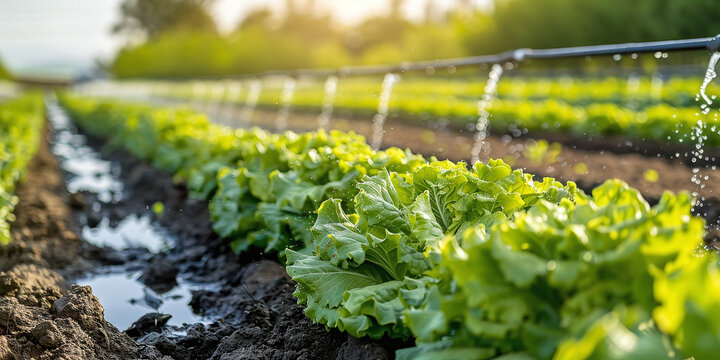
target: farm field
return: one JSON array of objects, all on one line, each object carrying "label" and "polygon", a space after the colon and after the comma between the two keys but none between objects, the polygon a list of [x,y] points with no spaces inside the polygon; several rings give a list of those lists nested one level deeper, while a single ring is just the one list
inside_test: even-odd
[{"label": "farm field", "polygon": [[[162,269],[171,263],[176,272],[183,275],[185,282],[193,281],[200,289],[193,292],[190,302],[195,312],[201,313],[208,318],[224,318],[227,326],[194,328],[192,335],[185,327],[189,325],[169,325],[177,331],[188,331],[187,335],[175,335],[171,333],[150,339],[145,336],[142,341],[155,346],[161,341],[178,343],[172,354],[189,351],[178,344],[216,337],[223,333],[240,331],[249,324],[259,320],[249,320],[248,316],[236,318],[237,313],[253,314],[254,309],[240,310],[248,300],[252,300],[256,308],[261,300],[262,307],[274,309],[292,299],[292,282],[271,259],[279,259],[280,263],[287,262],[289,276],[299,284],[298,290],[306,293],[296,293],[308,308],[304,312],[314,322],[324,323],[330,328],[338,328],[346,333],[332,332],[332,338],[325,335],[323,330],[311,324],[308,319],[290,309],[301,310],[291,305],[286,316],[305,319],[295,325],[317,329],[321,332],[310,332],[303,330],[306,336],[302,340],[303,344],[321,341],[333,343],[342,352],[355,351],[389,355],[396,351],[395,355],[402,358],[412,358],[419,353],[432,354],[426,350],[439,346],[436,335],[425,332],[427,327],[414,325],[411,321],[423,321],[423,317],[433,313],[449,322],[444,325],[438,322],[436,331],[441,334],[449,326],[463,326],[464,321],[446,319],[441,308],[424,308],[432,305],[431,294],[441,291],[443,277],[429,277],[422,272],[448,265],[447,272],[463,263],[443,265],[443,259],[447,254],[449,244],[467,241],[481,245],[487,233],[481,230],[489,225],[491,229],[504,221],[530,221],[530,216],[548,216],[532,213],[536,211],[546,211],[550,214],[559,211],[574,211],[575,207],[589,206],[594,208],[596,202],[605,202],[606,206],[628,206],[603,200],[603,196],[628,196],[623,194],[636,194],[629,198],[637,197],[635,208],[639,211],[650,211],[639,218],[649,222],[647,232],[660,225],[654,217],[664,218],[663,211],[679,211],[686,214],[677,225],[670,225],[671,232],[661,232],[667,236],[678,231],[688,234],[668,238],[685,244],[685,251],[695,251],[696,245],[691,246],[684,240],[689,236],[696,239],[698,245],[702,243],[702,220],[688,216],[691,209],[689,197],[664,195],[657,198],[658,205],[651,210],[639,193],[620,182],[609,181],[602,184],[590,195],[586,195],[572,183],[565,185],[548,178],[540,182],[533,182],[519,172],[510,172],[510,167],[501,161],[489,160],[488,165],[481,165],[470,172],[449,162],[427,163],[423,158],[395,149],[375,153],[363,144],[362,138],[350,136],[338,132],[324,133],[309,133],[299,137],[291,133],[281,136],[266,133],[261,130],[246,130],[227,131],[188,110],[171,110],[124,103],[115,103],[67,96],[63,96],[60,103],[68,110],[71,118],[76,120],[83,130],[93,134],[88,141],[101,147],[103,137],[110,136],[109,141],[116,144],[115,148],[130,150],[130,154],[116,151],[111,157],[125,171],[131,171],[131,176],[122,181],[125,200],[105,205],[99,214],[120,222],[127,220],[128,212],[154,217],[178,238],[191,240],[176,242],[171,250],[160,252],[154,255],[126,250],[111,255],[97,249],[81,255],[90,263],[107,261],[128,269],[149,263],[142,274],[146,285],[160,289],[164,286],[174,287],[163,282],[161,275],[155,278],[161,270],[153,270],[154,266]],[[378,243],[357,244],[357,249],[347,253],[333,250],[326,255],[317,241],[323,241],[323,235],[340,240],[354,233],[360,234],[364,231],[373,231],[369,224],[382,219],[382,212],[374,217],[368,217],[377,201],[390,201],[384,209],[396,209],[406,216],[424,215],[423,221],[431,221],[423,225],[416,217],[406,225],[402,225],[402,214],[399,219],[392,215],[387,221],[398,226],[409,226],[407,234],[399,233],[393,243],[396,248],[386,248],[382,244],[391,241],[387,232],[384,239],[367,232],[368,240],[377,239]],[[370,298],[360,298],[361,303],[369,301],[377,303],[381,310],[386,305],[389,312],[371,313],[352,313],[352,296],[343,298],[338,304],[327,308],[329,303],[313,303],[315,296],[332,296],[319,292],[323,287],[315,281],[338,281],[354,290],[349,293]],[[447,199],[453,192],[461,190],[444,180],[448,177],[468,181],[462,188],[494,183],[495,188],[475,188],[484,195],[477,198],[471,197],[475,203],[466,209],[485,209],[475,215],[463,211],[452,215],[442,211],[454,211],[463,201]],[[410,256],[413,243],[427,237],[420,230],[436,234],[435,256],[430,249],[425,251],[431,262],[424,264],[422,252],[418,252],[413,261],[408,263],[396,251],[403,249]],[[496,339],[498,348],[475,347],[473,338],[469,338],[469,343],[458,349],[451,348],[432,356],[457,352],[472,356],[500,352],[504,340]],[[374,282],[346,283],[353,278],[343,279],[345,271],[337,273],[338,279],[317,275],[332,272],[333,266],[358,271],[358,276],[364,278],[370,274]],[[284,345],[279,347],[271,338],[253,342],[252,349],[268,354],[287,352],[295,354]],[[75,200],[81,214],[80,218],[89,223],[97,221],[97,209],[88,209],[77,204],[92,200],[95,195],[84,192],[81,200]],[[300,331],[286,328],[282,324],[291,318],[271,318],[262,331],[273,334],[277,331]],[[401,184],[430,175],[425,181],[441,181],[422,186],[428,190],[418,193],[417,198],[409,193],[397,191],[415,191],[412,183]],[[358,222],[355,226],[345,217],[343,201],[354,199]],[[228,250],[237,253],[249,262],[245,269],[228,264]],[[375,338],[400,337],[399,341],[366,342],[358,343],[346,334]],[[368,266],[383,258],[371,259],[383,253],[397,265],[381,262],[376,264],[388,273],[369,273],[373,268]],[[443,201],[450,201],[451,207],[432,208],[438,205],[427,196],[435,191],[441,191]],[[229,271],[251,274],[248,279],[229,280],[241,282],[234,285],[226,280]],[[254,277],[273,278],[271,288],[263,288],[249,279]],[[213,291],[196,284],[213,283],[216,287],[218,282],[222,288],[236,288],[236,291]],[[236,343],[232,336],[222,340],[222,345],[247,349],[249,344]],[[516,286],[518,291],[527,286],[513,277],[522,275],[508,275],[508,286]],[[558,341],[558,348],[572,355],[574,344]],[[183,129],[204,129],[205,137],[195,137]],[[236,304],[225,307],[202,308],[216,301]],[[259,151],[278,160],[270,161],[256,161]],[[596,228],[598,240],[615,232]],[[451,290],[449,294],[438,293],[453,303],[452,296],[467,296]],[[356,261],[348,268],[335,260],[339,256],[345,257],[345,261]],[[187,186],[172,180],[172,172],[187,180]],[[455,234],[453,243],[444,243],[442,233]],[[418,342],[414,348],[409,348],[409,344],[403,340],[412,335]],[[51,108],[51,116],[63,117],[60,109],[54,104]],[[643,339],[647,341],[658,341],[667,334],[660,333]],[[632,296],[619,294],[618,303],[632,302]],[[353,246],[351,242],[337,242],[333,240],[327,246]],[[151,166],[140,163],[136,158],[148,160],[161,170],[153,170]],[[642,261],[643,252],[638,252],[626,261]],[[589,261],[587,271],[601,271],[598,266]],[[330,194],[338,194],[340,198],[319,203]],[[355,259],[363,253],[371,258],[359,263]],[[362,172],[371,176],[353,185]],[[146,205],[144,211],[142,205],[151,203],[162,204],[159,210],[155,204],[152,210]],[[410,266],[418,266],[427,269],[415,274]],[[284,154],[270,151],[278,143],[278,149],[286,149]],[[157,186],[148,186],[149,177],[156,178]],[[676,261],[683,259],[680,250],[675,247]],[[405,267],[411,272],[401,276],[396,272]],[[580,220],[575,226],[589,226],[588,220]],[[331,155],[331,159],[311,158],[321,154]],[[419,303],[408,305],[410,293]],[[407,171],[414,176],[402,178],[397,175]],[[471,235],[470,229],[478,226],[481,232]],[[133,325],[142,336],[145,330],[138,325]],[[539,231],[529,228],[519,228],[512,231]],[[265,145],[266,150],[253,146],[254,142]],[[440,224],[439,220],[444,218],[454,222]],[[317,165],[329,160],[329,168]],[[335,166],[332,158],[344,159]],[[218,242],[216,246],[206,247],[207,242]],[[625,236],[634,237],[635,232],[625,232]],[[593,216],[610,216],[596,211]],[[276,292],[283,288],[287,289],[285,295]],[[527,351],[522,342],[515,346]],[[245,164],[236,169],[232,169],[233,164]],[[317,247],[317,252],[307,253],[312,247]],[[382,198],[361,200],[374,195]],[[254,250],[258,247],[265,250],[259,254]],[[263,193],[260,189],[271,189],[270,193]],[[188,218],[183,214],[187,211],[193,214]],[[562,204],[559,208],[553,207],[552,203]],[[279,287],[278,280],[288,285]],[[528,162],[534,156],[526,154]],[[481,236],[476,240],[466,236]],[[367,246],[379,246],[376,251]],[[467,281],[487,281],[472,278]],[[649,311],[638,307],[635,311]],[[647,236],[652,240],[659,235]],[[436,186],[444,186],[446,190],[441,190]],[[201,201],[210,198],[209,204]],[[201,263],[196,263],[198,257],[202,258]],[[523,249],[518,248],[519,254],[524,253]],[[360,129],[352,124],[347,124],[353,128]],[[364,211],[362,206],[371,206]],[[414,229],[414,225],[425,227]],[[711,245],[713,238],[707,238]],[[373,253],[380,250],[389,252]],[[279,337],[287,336],[278,332]],[[651,281],[664,281],[660,278]],[[433,248],[426,244],[424,248]]]},{"label": "farm field", "polygon": [[720,79],[720,35],[713,35],[718,4],[696,0],[659,5],[649,0],[631,2],[519,0],[395,0],[383,2],[268,0],[260,4],[219,0],[112,0],[98,3],[34,1],[0,4],[0,360],[102,359],[183,360],[277,359],[518,360],[713,360],[720,351]]},{"label": "farm field", "polygon": [[[258,106],[247,118],[246,107],[230,102],[200,102],[194,107],[209,114],[216,123],[175,99],[148,98],[150,105],[124,100],[63,94],[45,98],[51,132],[43,142],[38,120],[25,136],[41,144],[37,159],[29,164],[29,179],[17,189],[20,213],[12,234],[4,270],[12,286],[7,310],[21,314],[51,304],[49,312],[38,314],[60,331],[83,331],[93,340],[68,350],[97,356],[201,358],[210,351],[239,356],[248,352],[266,357],[324,356],[323,347],[334,348],[332,357],[414,358],[418,356],[486,358],[510,352],[533,358],[571,358],[579,345],[599,353],[612,344],[578,345],[584,332],[559,322],[545,324],[558,333],[548,351],[532,350],[534,341],[521,336],[507,344],[505,335],[494,338],[469,328],[471,312],[494,303],[470,303],[454,272],[478,262],[464,256],[466,249],[497,262],[493,270],[521,304],[530,283],[554,276],[555,268],[512,273],[512,253],[540,264],[564,262],[591,277],[622,265],[638,268],[647,288],[671,283],[662,275],[643,268],[656,258],[648,244],[606,264],[587,260],[587,256],[608,256],[625,242],[665,241],[672,251],[662,256],[666,268],[681,261],[699,267],[685,257],[701,248],[711,259],[719,240],[715,225],[720,220],[714,146],[704,147],[704,159],[689,161],[695,147],[679,143],[634,138],[626,134],[571,135],[566,131],[529,131],[520,135],[494,130],[485,136],[477,165],[467,170],[475,133],[436,121],[394,114],[385,121],[383,151],[374,151],[364,140],[373,136],[373,123],[360,113],[340,107],[325,126],[333,131],[317,131],[317,109],[306,108],[283,114],[283,106]],[[483,243],[513,238],[504,231],[542,238],[546,231],[526,224],[557,215],[555,232],[580,242],[564,225],[616,244],[596,249],[577,243],[584,250],[572,256],[531,251],[530,243],[509,244],[508,261]],[[610,304],[594,305],[575,316],[594,327],[633,310],[633,315],[651,322],[664,304],[644,305],[631,293],[613,293]],[[104,349],[95,330],[73,314],[80,330],[71,330],[54,311],[57,302],[75,301],[79,307],[102,315],[96,318],[115,345]],[[552,280],[542,294],[607,291],[578,282],[562,285]],[[653,334],[638,333],[637,324],[617,323],[649,344],[679,335],[661,329]],[[28,343],[13,342],[10,346],[21,354],[58,354]],[[607,223],[612,216],[625,216],[633,231],[589,225]],[[32,335],[33,320],[13,330],[12,336],[55,336],[51,332]],[[34,103],[36,118],[41,97],[28,96],[16,103]],[[637,348],[633,355],[651,358],[661,353]],[[527,317],[546,323],[532,308],[524,304]],[[466,306],[468,313],[447,313],[451,304]],[[479,286],[489,279],[470,277],[464,286]],[[492,326],[536,326],[540,323],[502,323]],[[691,192],[702,199],[702,206],[692,207]],[[127,294],[119,296],[113,288],[125,283]],[[449,342],[457,331],[469,333],[459,340]],[[15,254],[29,252],[41,255],[15,259]],[[69,284],[90,285],[96,298],[83,288]],[[574,220],[575,210],[592,217]],[[568,311],[557,302],[556,317]],[[285,118],[282,130],[276,126],[279,115]],[[51,288],[68,289],[63,298]],[[674,212],[672,223],[664,212]],[[59,209],[44,215],[44,208]]]},{"label": "farm field", "polygon": [[[719,125],[715,115],[699,113],[697,99],[698,78],[670,77],[667,81],[659,77],[637,76],[627,78],[603,77],[597,79],[575,78],[565,76],[530,78],[520,76],[502,79],[498,83],[497,96],[490,105],[493,119],[490,127],[497,132],[554,132],[571,133],[577,136],[596,135],[618,135],[637,140],[653,140],[664,143],[693,142],[692,131],[698,120],[702,120],[707,128],[705,143],[716,146],[720,144]],[[248,80],[199,81],[176,84],[159,82],[122,82],[105,86],[101,83],[93,86],[92,91],[122,94],[123,89],[157,99],[173,99],[196,103],[237,104],[244,106],[252,99],[253,106],[268,109],[291,107],[295,112],[320,113],[329,96],[324,83],[315,79],[302,79],[290,80],[290,101],[284,102],[284,87],[289,81],[281,76],[262,80]],[[476,73],[452,78],[429,79],[402,75],[392,87],[388,107],[391,113],[410,122],[423,121],[436,121],[458,129],[472,130],[478,117],[478,99],[484,93],[485,79],[478,81]],[[377,112],[381,78],[334,78],[334,89],[330,94],[334,111],[357,117],[371,117]],[[707,93],[718,94],[715,83],[709,83]]]}]

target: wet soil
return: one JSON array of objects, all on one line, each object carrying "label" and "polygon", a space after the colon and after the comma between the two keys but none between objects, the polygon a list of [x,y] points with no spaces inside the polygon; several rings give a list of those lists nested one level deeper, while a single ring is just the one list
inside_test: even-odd
[{"label": "wet soil", "polygon": [[77,234],[77,226],[72,217],[69,195],[64,187],[60,170],[44,141],[38,153],[29,165],[28,177],[16,190],[19,202],[15,210],[16,221],[12,223],[12,243],[0,247],[0,340],[0,359],[102,359],[159,358],[136,344],[128,337],[103,319],[103,309],[88,287],[71,286],[67,279],[90,269],[95,265],[83,253],[87,248]]}]

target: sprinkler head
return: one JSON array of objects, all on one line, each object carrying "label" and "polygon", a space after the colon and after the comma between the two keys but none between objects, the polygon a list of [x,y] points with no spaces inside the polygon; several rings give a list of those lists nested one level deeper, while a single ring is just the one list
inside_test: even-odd
[{"label": "sprinkler head", "polygon": [[518,62],[522,62],[525,58],[530,49],[524,48],[513,50],[512,57],[513,60]]},{"label": "sprinkler head", "polygon": [[720,34],[717,35],[707,43],[707,47],[711,52],[715,52],[719,50],[720,50]]}]

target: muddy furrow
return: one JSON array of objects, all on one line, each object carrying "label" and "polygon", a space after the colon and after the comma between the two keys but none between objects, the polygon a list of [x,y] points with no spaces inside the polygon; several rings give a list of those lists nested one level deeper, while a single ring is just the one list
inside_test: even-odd
[{"label": "muddy furrow", "polygon": [[68,279],[91,269],[94,264],[83,254],[92,246],[86,246],[77,235],[77,226],[72,215],[69,195],[65,188],[57,163],[50,152],[47,143],[43,142],[37,154],[30,164],[27,178],[16,190],[19,202],[15,210],[16,221],[12,223],[12,243],[0,247],[0,336],[0,359],[104,359],[159,358],[137,345],[126,335],[104,320],[103,309],[88,287],[72,286]]}]

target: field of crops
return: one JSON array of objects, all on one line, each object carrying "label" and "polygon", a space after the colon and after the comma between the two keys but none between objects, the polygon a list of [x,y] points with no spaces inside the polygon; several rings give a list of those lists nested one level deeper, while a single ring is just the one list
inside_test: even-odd
[{"label": "field of crops", "polygon": [[22,180],[25,175],[27,164],[36,152],[40,137],[43,122],[41,101],[39,97],[27,97],[0,105],[0,161],[0,210],[0,244],[6,244],[10,242],[10,222],[14,221],[13,210],[18,200],[13,194],[16,183]]},{"label": "field of crops", "polygon": [[[547,177],[540,180],[497,159],[472,165],[429,159],[395,148],[372,150],[361,136],[341,131],[273,134],[257,128],[235,130],[212,123],[204,116],[187,109],[171,109],[62,94],[60,104],[83,131],[172,174],[187,185],[191,197],[207,203],[213,230],[238,254],[253,254],[255,249],[287,266],[287,273],[297,285],[294,295],[311,321],[356,337],[413,339],[412,343],[390,345],[398,358],[529,358],[579,359],[588,358],[684,358],[711,359],[720,348],[720,322],[714,320],[713,309],[720,303],[717,254],[703,248],[704,220],[691,214],[693,199],[688,193],[663,194],[652,207],[638,191],[619,180],[608,180],[587,193],[571,182],[563,183]],[[3,118],[10,127],[16,116],[27,116],[31,126],[8,130],[29,144],[38,142],[40,130],[38,98],[28,98],[4,105]],[[34,149],[30,148],[21,154],[8,173],[8,185],[17,181]],[[152,210],[158,218],[172,208],[157,201]]]},{"label": "field of crops", "polygon": [[0,325],[0,359],[128,359],[326,359],[714,359],[720,350],[720,177],[716,167],[720,149],[720,122],[714,95],[720,92],[710,67],[706,81],[690,76],[570,77],[504,76],[497,66],[483,80],[426,74],[316,78],[310,79],[268,76],[261,79],[205,81],[96,81],[38,94],[14,86],[0,102]]},{"label": "field of crops", "polygon": [[717,33],[720,0],[442,0],[333,1],[329,0],[129,0],[73,1],[0,1],[0,360],[711,360],[720,358],[720,39]]},{"label": "field of crops", "polygon": [[[644,139],[667,143],[694,142],[693,128],[699,119],[712,131],[706,132],[706,142],[715,146],[720,145],[718,121],[714,115],[700,113],[697,105],[698,77],[671,77],[667,80],[649,76],[590,78],[574,78],[565,76],[557,78],[517,77],[506,78],[498,83],[497,98],[493,100],[491,129],[499,133],[528,132],[561,132],[579,135],[618,135],[637,140]],[[299,112],[320,113],[328,100],[328,93],[323,82],[311,79],[293,80],[289,101],[283,101],[287,78],[277,77],[263,80],[258,87],[258,81],[218,81],[190,82],[177,84],[158,82],[127,82],[114,85],[116,95],[124,89],[141,88],[151,97],[184,101],[245,105],[250,101],[259,108],[276,109],[288,106]],[[460,129],[473,129],[478,116],[478,100],[484,92],[485,79],[467,81],[462,75],[454,78],[441,77],[436,79],[410,75],[404,76],[394,85],[388,107],[393,116],[408,122],[439,121]],[[353,117],[370,117],[377,112],[381,81],[377,78],[350,78],[335,79],[331,102],[335,111]],[[718,93],[717,84],[711,83],[707,90],[711,94]],[[258,90],[253,96],[253,86]]]}]

